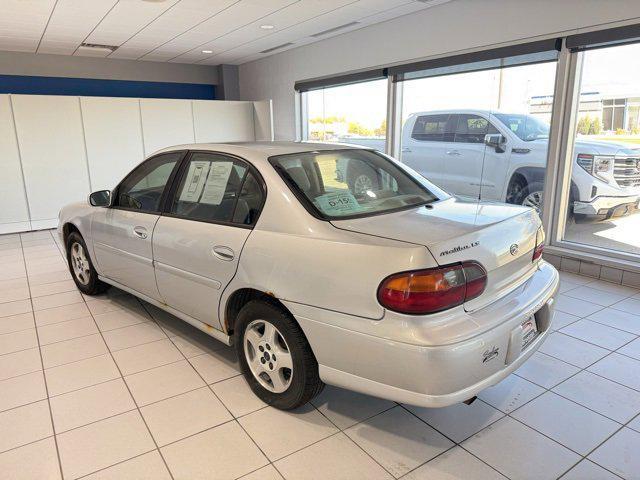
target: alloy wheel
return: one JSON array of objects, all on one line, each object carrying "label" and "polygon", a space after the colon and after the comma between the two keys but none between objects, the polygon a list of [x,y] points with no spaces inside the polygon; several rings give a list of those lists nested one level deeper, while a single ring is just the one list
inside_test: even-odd
[{"label": "alloy wheel", "polygon": [[278,329],[267,320],[253,320],[247,327],[244,336],[244,352],[247,363],[255,379],[267,390],[274,393],[281,393],[287,390],[291,383],[293,375],[293,360],[288,346],[284,338]]},{"label": "alloy wheel", "polygon": [[373,185],[372,179],[368,175],[362,174],[357,176],[354,182],[354,195],[358,196],[364,194],[368,191],[372,189]]},{"label": "alloy wheel", "polygon": [[524,199],[522,203],[523,206],[527,206],[535,209],[540,216],[542,209],[542,198],[543,192],[539,191],[535,191],[527,195]]},{"label": "alloy wheel", "polygon": [[90,265],[83,246],[79,242],[75,242],[71,245],[70,252],[70,256],[74,275],[78,281],[83,285],[88,285],[90,280],[91,271],[90,270]]}]

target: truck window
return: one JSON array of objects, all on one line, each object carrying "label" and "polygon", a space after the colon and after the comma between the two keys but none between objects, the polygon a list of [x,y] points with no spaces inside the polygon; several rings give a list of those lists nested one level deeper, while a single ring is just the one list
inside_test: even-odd
[{"label": "truck window", "polygon": [[477,115],[469,114],[459,114],[457,125],[455,132],[455,142],[462,143],[484,143],[485,134],[496,134],[500,132],[485,118]]},{"label": "truck window", "polygon": [[453,141],[455,126],[455,115],[443,114],[437,114],[433,115],[422,115],[417,118],[411,135],[414,140],[423,141]]}]

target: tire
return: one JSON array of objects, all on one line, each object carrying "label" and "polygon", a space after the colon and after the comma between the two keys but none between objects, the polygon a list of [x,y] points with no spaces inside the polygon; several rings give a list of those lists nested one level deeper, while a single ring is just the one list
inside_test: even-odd
[{"label": "tire", "polygon": [[254,300],[245,305],[239,312],[235,329],[237,333],[235,345],[242,371],[253,392],[265,403],[281,410],[290,410],[305,404],[319,393],[325,387],[319,377],[317,361],[303,332],[292,316],[277,304],[260,300]]},{"label": "tire", "polygon": [[105,291],[109,286],[98,279],[98,275],[93,265],[83,238],[78,232],[73,232],[67,237],[66,244],[67,259],[71,275],[78,289],[83,293],[89,295],[96,295]]},{"label": "tire", "polygon": [[[542,201],[543,189],[544,187],[542,182],[533,182],[529,184],[525,179],[517,179],[512,181],[507,196],[507,203],[511,203],[525,206],[529,206],[535,209],[538,213],[541,218],[542,216]],[[574,195],[571,191],[567,208],[566,223],[569,224],[575,221],[577,217],[573,212]],[[539,195],[539,206],[535,207],[530,200],[534,196]]]}]

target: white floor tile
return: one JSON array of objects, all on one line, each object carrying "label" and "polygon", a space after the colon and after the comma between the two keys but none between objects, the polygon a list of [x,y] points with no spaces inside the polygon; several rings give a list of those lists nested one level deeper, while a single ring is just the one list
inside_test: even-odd
[{"label": "white floor tile", "polygon": [[34,298],[32,299],[34,311],[38,311],[61,306],[83,302],[82,295],[77,291],[71,291],[73,292],[68,292],[50,295]]},{"label": "white floor tile", "polygon": [[[238,421],[266,455],[273,461],[329,436],[339,431],[331,423],[316,410],[307,405],[290,412],[284,412],[271,407],[259,410],[241,418]],[[279,438],[274,442],[273,435],[276,430]]]},{"label": "white floor tile", "polygon": [[32,312],[24,313],[0,318],[0,335],[2,334],[11,333],[23,330],[35,328],[34,318]]},{"label": "white floor tile", "polygon": [[61,478],[60,470],[54,438],[50,437],[0,454],[0,470],[4,478],[14,480],[57,480]]},{"label": "white floor tile", "polygon": [[580,319],[580,317],[556,310],[554,313],[554,316],[551,327],[552,327],[552,330],[559,330],[564,327]]},{"label": "white floor tile", "polygon": [[31,312],[32,308],[31,301],[27,299],[28,300],[22,300],[0,304],[0,318],[5,317],[16,315],[24,313]]},{"label": "white floor tile", "polygon": [[145,480],[171,480],[171,477],[158,451],[156,450],[150,452],[120,463],[84,477],[83,480],[122,480],[126,479]]},{"label": "white floor tile", "polygon": [[583,371],[553,388],[553,391],[580,404],[621,423],[626,423],[640,412],[640,392],[634,390],[587,371]]},{"label": "white floor tile", "polygon": [[155,445],[138,411],[126,413],[62,433],[57,436],[60,457],[65,478],[76,478],[110,466],[154,449]]},{"label": "white floor tile", "polygon": [[592,321],[628,332],[636,335],[640,335],[640,311],[636,312],[639,315],[634,315],[633,313],[625,312],[611,308],[607,308],[590,315],[587,319]]},{"label": "white floor tile", "polygon": [[598,464],[626,479],[638,479],[640,470],[640,442],[640,433],[627,428],[622,429],[591,454],[588,458]]},{"label": "white floor tile", "polygon": [[616,382],[634,389],[640,391],[640,361],[615,353],[613,353],[591,366],[588,370]]},{"label": "white floor tile", "polygon": [[2,380],[37,371],[42,370],[39,348],[33,348],[28,350],[24,350],[17,352],[0,356],[0,380]]},{"label": "white floor tile", "polygon": [[47,398],[43,374],[40,370],[32,373],[27,374],[0,381],[0,411],[6,410]]},{"label": "white floor tile", "polygon": [[456,446],[418,468],[404,477],[403,480],[454,480],[458,479],[465,480],[507,480],[504,476],[460,447]]},{"label": "white floor tile", "polygon": [[489,405],[481,401],[475,401],[469,405],[459,403],[448,407],[440,408],[425,408],[410,406],[406,407],[413,413],[443,434],[455,442],[459,443],[474,434],[503,417],[503,413]]},{"label": "white floor tile", "polygon": [[183,361],[155,368],[124,377],[138,405],[142,406],[199,388],[205,386],[202,380],[188,363],[189,362]]},{"label": "white floor tile", "polygon": [[634,339],[636,335],[592,321],[583,319],[562,329],[560,332],[609,350],[615,350],[619,348]]},{"label": "white floor tile", "polygon": [[589,284],[572,290],[565,293],[567,296],[586,301],[603,306],[610,306],[630,296],[625,294],[604,291],[600,289],[591,288]]},{"label": "white floor tile", "polygon": [[30,404],[0,413],[0,450],[1,452],[51,436],[53,432],[48,404],[49,403],[45,400]]},{"label": "white floor tile", "polygon": [[35,320],[38,327],[90,316],[90,313],[85,303],[76,303],[74,304],[66,305],[49,309],[34,312]]},{"label": "white floor tile", "polygon": [[587,301],[567,296],[566,294],[561,294],[556,297],[556,301],[555,308],[559,311],[571,314],[576,316],[583,317],[590,315],[603,308],[603,306]]},{"label": "white floor tile", "polygon": [[147,322],[151,322],[151,318],[144,312],[137,312],[134,310],[116,310],[100,314],[94,314],[95,321],[101,331],[107,331]]},{"label": "white floor tile", "polygon": [[462,447],[493,467],[504,475],[513,480],[554,480],[580,460],[580,456],[541,434],[511,418],[505,417],[480,432],[463,443]]},{"label": "white floor tile", "polygon": [[135,409],[135,404],[122,379],[118,379],[53,397],[50,402],[56,433],[62,432]]},{"label": "white floor tile", "polygon": [[56,343],[45,345],[41,347],[42,357],[45,368],[50,368],[106,354],[108,350],[100,334],[95,334]]},{"label": "white floor tile", "polygon": [[111,351],[115,351],[156,341],[167,337],[164,333],[155,323],[142,323],[140,324],[109,331],[102,334]]},{"label": "white floor tile", "polygon": [[266,465],[268,461],[243,430],[236,422],[229,422],[167,446],[160,449],[175,479],[197,480],[237,478]]},{"label": "white floor tile", "polygon": [[31,286],[31,296],[35,298],[54,294],[76,291],[77,288],[73,280],[63,280],[46,284],[39,285],[35,285]]},{"label": "white floor tile", "polygon": [[628,427],[639,432],[640,432],[640,415],[639,415],[626,425],[628,426]]},{"label": "white floor tile", "polygon": [[513,374],[494,386],[484,390],[478,394],[478,397],[489,404],[505,413],[509,413],[546,391],[543,388],[520,377]]},{"label": "white floor tile", "polygon": [[[189,361],[208,384],[210,384],[224,380],[240,374],[240,368],[234,353],[231,349],[218,353],[201,355],[189,358]],[[226,356],[224,353],[228,353]]]},{"label": "white floor tile", "polygon": [[550,356],[536,351],[515,373],[519,376],[536,384],[545,388],[551,388],[579,371],[577,367],[574,366]]},{"label": "white floor tile", "polygon": [[273,466],[270,464],[242,477],[241,476],[242,480],[283,480],[283,478]]},{"label": "white floor tile", "polygon": [[176,441],[216,426],[233,419],[233,417],[207,386],[200,389],[182,394],[141,408],[142,414],[154,438],[160,447]]},{"label": "white floor tile", "polygon": [[611,308],[626,312],[628,313],[637,314],[640,312],[640,298],[634,297],[620,301],[611,306]]},{"label": "white floor tile", "polygon": [[92,317],[86,317],[39,327],[38,332],[40,345],[46,345],[54,343],[87,336],[98,333],[98,330]]},{"label": "white floor tile", "polygon": [[0,355],[2,355],[19,351],[33,348],[38,346],[38,343],[35,329],[29,329],[0,335]]},{"label": "white floor tile", "polygon": [[583,460],[570,470],[566,475],[562,476],[562,480],[619,480],[619,477],[608,471],[596,464],[586,459]]},{"label": "white floor tile", "polygon": [[178,361],[183,359],[182,355],[169,339],[163,339],[157,341],[117,351],[113,353],[114,358],[120,369],[123,375],[128,375]]},{"label": "white floor tile", "polygon": [[394,402],[366,395],[340,388],[331,386],[325,386],[324,390],[315,398],[312,401],[316,408],[337,426],[343,430],[352,426],[359,422],[375,415],[396,405]]},{"label": "white floor tile", "polygon": [[585,368],[594,363],[608,354],[609,350],[594,345],[564,334],[560,332],[552,332],[538,350],[543,353],[554,357],[580,368]]},{"label": "white floor tile", "polygon": [[238,375],[229,379],[210,385],[215,393],[234,416],[238,417],[246,415],[266,406],[253,392],[242,375]]},{"label": "white floor tile", "polygon": [[328,479],[361,480],[393,479],[393,477],[341,432],[321,441],[276,462],[276,466],[285,478],[304,480],[323,480]]},{"label": "white floor tile", "polygon": [[103,355],[47,369],[45,371],[49,393],[50,397],[56,395],[87,387],[120,377],[117,367],[109,354]]},{"label": "white floor tile", "polygon": [[512,413],[511,416],[540,432],[548,436],[574,451],[583,455],[587,454],[622,426],[621,425],[573,402],[551,392],[547,392]]},{"label": "white floor tile", "polygon": [[453,446],[452,442],[401,407],[395,407],[345,431],[345,433],[359,445],[373,458],[387,470],[397,478],[405,474]]},{"label": "white floor tile", "polygon": [[629,356],[637,360],[640,360],[640,338],[636,338],[634,341],[624,346],[618,350],[618,354],[619,353]]}]

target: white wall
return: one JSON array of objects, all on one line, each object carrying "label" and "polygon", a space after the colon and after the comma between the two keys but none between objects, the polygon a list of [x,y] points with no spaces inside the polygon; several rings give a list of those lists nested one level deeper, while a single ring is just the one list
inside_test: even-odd
[{"label": "white wall", "polygon": [[636,0],[453,0],[448,3],[291,50],[240,66],[240,98],[244,100],[273,99],[275,139],[295,139],[294,85],[295,81],[404,62],[519,41],[549,37],[564,33],[574,33],[581,29],[605,28],[612,22],[637,23],[640,16],[640,1]]},{"label": "white wall", "polygon": [[[91,191],[113,188],[126,173],[147,156],[157,150],[175,144],[192,143],[196,140],[221,142],[262,140],[265,132],[270,132],[270,111],[264,107],[267,102],[215,101],[21,95],[0,95],[0,191],[2,195],[2,208],[0,212],[0,233],[6,233],[55,227],[60,208],[71,201],[85,201]],[[260,137],[256,138],[255,124],[261,125]]]}]

